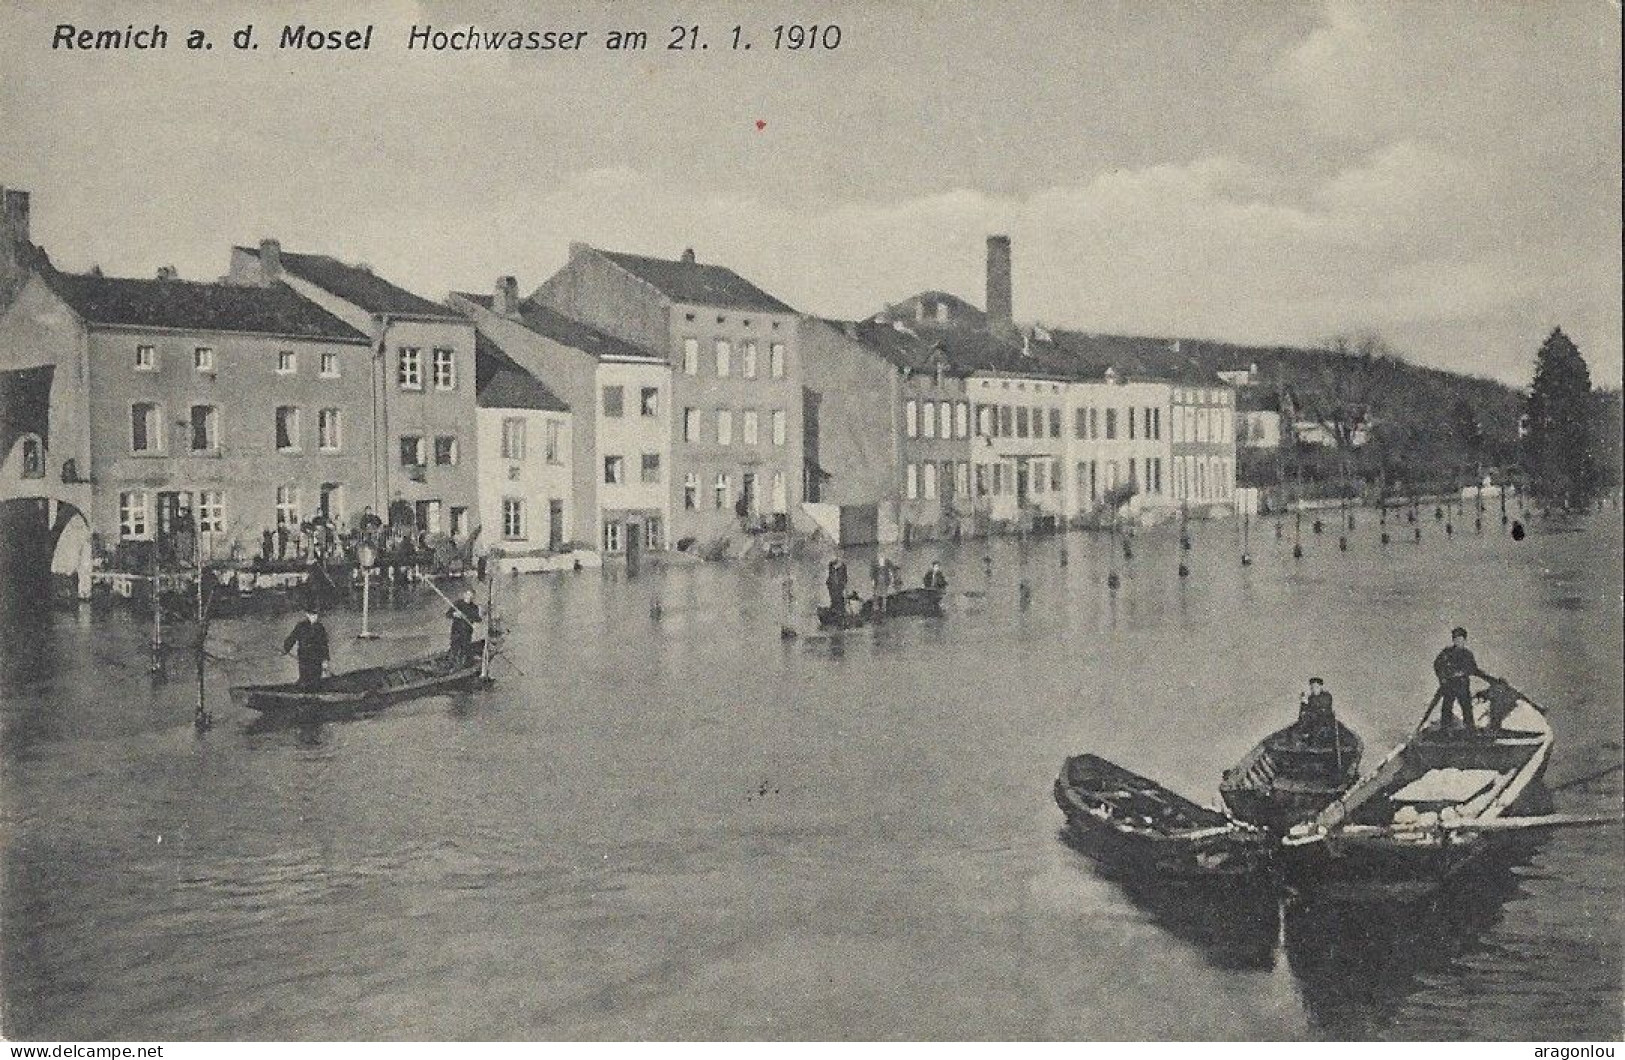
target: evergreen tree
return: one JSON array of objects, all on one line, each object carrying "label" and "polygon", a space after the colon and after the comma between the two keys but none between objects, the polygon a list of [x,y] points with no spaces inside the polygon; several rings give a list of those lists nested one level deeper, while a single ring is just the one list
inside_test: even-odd
[{"label": "evergreen tree", "polygon": [[1524,439],[1525,466],[1536,495],[1568,505],[1587,502],[1600,484],[1594,441],[1594,419],[1589,370],[1577,346],[1558,328],[1554,328],[1537,353],[1534,378],[1526,403],[1527,433]]}]

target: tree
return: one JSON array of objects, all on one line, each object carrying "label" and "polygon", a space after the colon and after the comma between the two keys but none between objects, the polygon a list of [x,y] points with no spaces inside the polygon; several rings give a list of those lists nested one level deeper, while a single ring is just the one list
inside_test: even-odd
[{"label": "tree", "polygon": [[1589,370],[1578,348],[1560,328],[1554,328],[1537,352],[1534,377],[1525,406],[1524,464],[1536,496],[1570,505],[1587,502],[1602,483],[1595,450],[1595,403],[1592,399]]},{"label": "tree", "polygon": [[1479,414],[1473,402],[1463,395],[1458,398],[1453,411],[1452,424],[1455,443],[1465,462],[1472,465],[1475,478],[1482,473],[1483,457],[1486,439],[1484,430],[1480,422]]}]

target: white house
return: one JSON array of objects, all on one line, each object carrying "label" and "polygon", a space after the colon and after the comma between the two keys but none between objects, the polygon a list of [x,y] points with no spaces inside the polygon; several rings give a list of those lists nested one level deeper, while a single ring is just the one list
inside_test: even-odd
[{"label": "white house", "polygon": [[542,569],[543,552],[559,552],[568,541],[572,507],[572,415],[566,403],[506,354],[494,341],[481,333],[476,344],[477,432],[480,476],[478,493],[482,549],[486,554],[510,558],[522,569]]}]

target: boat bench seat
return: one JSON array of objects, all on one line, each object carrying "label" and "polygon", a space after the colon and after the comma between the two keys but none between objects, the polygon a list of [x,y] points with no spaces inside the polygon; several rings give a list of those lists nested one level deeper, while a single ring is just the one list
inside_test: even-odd
[{"label": "boat bench seat", "polygon": [[1500,776],[1494,769],[1464,769],[1452,767],[1443,767],[1430,770],[1390,795],[1390,801],[1407,804],[1435,804],[1444,805],[1465,803],[1491,788]]}]

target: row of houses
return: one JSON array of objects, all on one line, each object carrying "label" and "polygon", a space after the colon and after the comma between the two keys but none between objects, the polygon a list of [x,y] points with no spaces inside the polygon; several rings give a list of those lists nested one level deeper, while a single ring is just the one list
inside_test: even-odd
[{"label": "row of houses", "polygon": [[77,569],[121,542],[150,540],[184,525],[215,560],[250,558],[271,535],[318,523],[340,528],[377,520],[419,536],[518,557],[578,550],[614,558],[647,550],[745,548],[763,531],[821,528],[841,543],[1070,523],[1121,503],[1141,514],[1229,505],[1235,496],[1235,388],[1180,361],[1177,345],[1016,324],[1008,238],[988,239],[988,312],[950,295],[928,291],[853,322],[803,314],[728,268],[685,253],[667,260],[572,243],[567,264],[525,295],[513,276],[435,302],[359,265],[265,241],[230,248],[220,279],[186,281],[166,267],[147,279],[61,272],[29,238],[27,193],[7,190],[0,266],[0,503],[11,531],[48,542],[55,569]]}]

